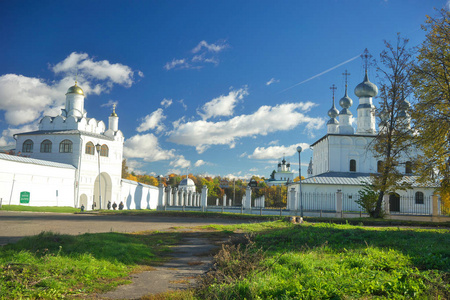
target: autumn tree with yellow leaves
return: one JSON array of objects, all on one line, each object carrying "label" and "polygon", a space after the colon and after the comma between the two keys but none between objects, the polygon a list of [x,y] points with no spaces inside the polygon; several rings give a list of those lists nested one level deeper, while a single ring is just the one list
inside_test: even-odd
[{"label": "autumn tree with yellow leaves", "polygon": [[436,18],[427,15],[426,23],[422,27],[426,32],[426,39],[419,48],[419,53],[417,57],[417,63],[411,80],[417,100],[412,116],[417,134],[416,139],[417,144],[423,152],[415,162],[416,170],[422,181],[428,183],[438,181],[440,185],[437,191],[441,194],[442,201],[448,212],[450,211],[450,11],[442,9]]}]

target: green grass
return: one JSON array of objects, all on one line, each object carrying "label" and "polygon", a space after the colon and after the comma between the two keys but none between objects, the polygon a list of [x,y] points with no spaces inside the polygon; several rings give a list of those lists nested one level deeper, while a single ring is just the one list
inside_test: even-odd
[{"label": "green grass", "polygon": [[149,233],[131,234],[111,233],[85,234],[78,236],[62,235],[45,232],[36,236],[22,239],[17,243],[4,246],[0,249],[0,299],[39,298],[50,299],[61,298],[70,295],[85,298],[91,293],[106,291],[120,284],[126,283],[126,276],[132,272],[160,264],[168,258],[164,255],[171,251],[169,247],[181,239],[178,233]]},{"label": "green grass", "polygon": [[9,211],[20,211],[41,212],[46,212],[67,213],[73,213],[80,212],[80,209],[71,207],[52,207],[48,206],[40,207],[33,206],[17,205],[2,205],[1,209],[0,210]]},{"label": "green grass", "polygon": [[[206,292],[199,299],[207,298],[214,299],[450,299],[450,234],[448,229],[434,228],[398,228],[402,223],[376,222],[384,227],[372,227],[347,224],[334,224],[330,222],[351,223],[341,219],[320,223],[307,222],[299,226],[281,221],[263,222],[256,216],[249,216],[246,220],[253,220],[257,222],[235,225],[212,225],[203,227],[217,232],[205,232],[204,236],[210,238],[237,233],[252,233],[257,248],[263,248],[265,255],[257,268],[249,274],[235,279],[232,283],[217,283],[209,285]],[[110,233],[76,235],[75,236],[43,233],[0,248],[0,299],[40,298],[51,299],[68,297],[89,298],[95,293],[105,291],[126,282],[130,273],[157,265],[164,261],[170,251],[170,246],[189,233],[163,232],[144,232],[133,234]],[[231,217],[227,214],[175,212],[143,211],[100,212],[107,213],[186,217]],[[168,293],[156,299],[195,299],[195,292]],[[364,218],[356,223],[363,225],[362,221],[372,221]],[[424,223],[405,223],[409,226]]]},{"label": "green grass", "polygon": [[253,220],[260,220],[264,221],[281,220],[285,218],[285,217],[276,216],[272,215],[262,215],[242,214],[238,213],[218,212],[212,212],[178,211],[162,211],[143,209],[141,210],[124,210],[120,211],[116,210],[102,210],[97,212],[100,214],[112,214],[135,215],[150,215],[168,217],[180,217],[203,218],[223,218],[230,219]]},{"label": "green grass", "polygon": [[450,235],[448,230],[432,229],[369,228],[357,226],[321,223],[316,224],[293,225],[281,222],[223,226],[210,226],[222,230],[238,230],[242,232],[252,232],[257,246],[266,250],[266,258],[261,261],[260,269],[245,278],[236,279],[232,284],[217,283],[209,286],[206,294],[211,299],[448,299],[450,295]]}]

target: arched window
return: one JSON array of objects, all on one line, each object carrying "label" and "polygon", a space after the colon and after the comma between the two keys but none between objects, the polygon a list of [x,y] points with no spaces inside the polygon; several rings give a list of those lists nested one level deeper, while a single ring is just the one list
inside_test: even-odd
[{"label": "arched window", "polygon": [[45,153],[51,153],[52,147],[52,143],[49,139],[45,140],[41,143],[40,148],[40,152]]},{"label": "arched window", "polygon": [[32,140],[28,139],[29,140],[26,140],[23,144],[22,152],[26,153],[30,153],[33,152],[33,146],[34,144]]},{"label": "arched window", "polygon": [[86,145],[85,149],[85,153],[87,154],[94,155],[95,153],[95,147],[93,143],[92,142],[88,142]]},{"label": "arched window", "polygon": [[405,164],[405,174],[411,174],[412,172],[412,165],[411,161],[407,161]]},{"label": "arched window", "polygon": [[415,203],[418,204],[424,204],[424,196],[423,192],[419,192],[419,191],[415,193]]},{"label": "arched window", "polygon": [[350,161],[350,172],[356,172],[356,160],[352,159]]},{"label": "arched window", "polygon": [[101,147],[100,156],[108,157],[109,153],[109,150],[107,145],[103,144]]},{"label": "arched window", "polygon": [[377,164],[377,172],[379,173],[383,172],[382,171],[383,162],[382,161],[378,161]]},{"label": "arched window", "polygon": [[59,152],[62,153],[72,153],[72,145],[73,143],[69,140],[63,140],[60,144],[59,148]]}]

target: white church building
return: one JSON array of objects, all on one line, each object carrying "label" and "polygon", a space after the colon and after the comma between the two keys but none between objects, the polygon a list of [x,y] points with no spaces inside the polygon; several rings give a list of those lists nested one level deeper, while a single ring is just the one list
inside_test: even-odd
[{"label": "white church building", "polygon": [[290,167],[291,167],[290,163],[286,161],[284,157],[283,156],[283,160],[278,163],[278,166],[277,171],[272,172],[271,178],[266,181],[266,182],[269,186],[284,185],[289,184],[287,183],[292,183],[294,178],[294,174],[291,170]]},{"label": "white church building", "polygon": [[[373,99],[378,93],[378,87],[369,80],[366,66],[365,76],[362,82],[356,86],[354,93],[358,98],[356,130],[352,125],[352,115],[351,108],[353,101],[348,95],[346,82],[344,95],[339,101],[340,111],[335,107],[333,90],[332,108],[328,111],[327,133],[310,146],[313,152],[312,158],[308,168],[308,177],[301,182],[302,199],[300,201],[300,183],[289,184],[289,190],[288,209],[300,210],[302,204],[304,209],[311,210],[318,208],[326,210],[327,205],[331,210],[335,208],[335,193],[342,193],[345,209],[356,211],[360,209],[354,201],[362,187],[363,183],[370,183],[370,175],[379,172],[382,162],[377,160],[372,149],[372,144],[377,134],[377,126]],[[412,171],[411,157],[417,156],[417,149],[409,149],[408,156],[404,154],[397,169],[404,174],[403,180],[411,184],[413,189],[399,191],[385,196],[385,206],[392,212],[409,210],[417,212],[425,211],[429,208],[431,197],[434,193],[434,188],[421,186],[415,180]],[[410,125],[410,117],[408,113],[409,103],[404,98],[402,105],[403,110],[399,115],[405,127]],[[385,111],[380,122],[385,122],[389,116]],[[400,198],[404,201],[400,205]],[[379,125],[379,130],[383,127]]]},{"label": "white church building", "polygon": [[83,206],[87,209],[106,209],[109,202],[119,205],[121,201],[126,208],[156,208],[159,188],[121,179],[124,137],[119,128],[119,118],[115,111],[115,106],[108,120],[108,127],[103,121],[88,117],[84,107],[85,96],[83,90],[76,84],[69,88],[66,94],[65,106],[57,117],[44,116],[40,121],[38,130],[14,135],[16,142],[15,152],[21,155],[0,154],[0,198],[3,204],[20,204],[34,206],[64,206],[79,207]]}]

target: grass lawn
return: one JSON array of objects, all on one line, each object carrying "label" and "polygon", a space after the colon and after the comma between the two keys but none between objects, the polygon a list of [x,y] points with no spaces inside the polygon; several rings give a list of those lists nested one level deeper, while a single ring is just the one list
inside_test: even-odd
[{"label": "grass lawn", "polygon": [[232,258],[239,257],[238,261],[251,261],[251,257],[246,259],[243,251],[229,251],[222,257],[228,257],[225,262],[218,262],[227,278],[225,282],[213,279],[197,293],[206,299],[450,299],[450,235],[448,229],[424,229],[385,227],[380,228],[323,223],[296,225],[278,221],[274,222],[231,226],[210,226],[220,230],[237,230],[254,234],[254,249],[261,249],[264,254],[251,271],[243,277],[239,275],[232,279],[233,274],[227,274],[227,270],[236,270],[232,264],[241,263]]},{"label": "grass lawn", "polygon": [[80,212],[80,209],[71,207],[52,207],[48,206],[38,207],[34,206],[18,205],[2,205],[1,209],[0,210],[9,211],[19,211],[40,212],[46,212],[67,213],[73,213]]},{"label": "grass lawn", "polygon": [[[448,228],[380,227],[371,227],[359,225],[307,222],[301,225],[278,221],[251,223],[236,225],[210,225],[206,229],[215,229],[218,234],[251,235],[251,243],[225,247],[216,257],[215,275],[207,283],[194,290],[169,293],[151,299],[450,299],[450,234]],[[17,243],[0,247],[0,299],[41,298],[47,299],[64,298],[91,298],[94,293],[103,292],[126,282],[127,276],[133,272],[148,269],[166,260],[171,246],[177,243],[184,233],[170,232],[144,232],[133,234],[116,233],[110,232],[75,236],[46,233],[23,239]],[[153,211],[135,211],[136,215],[143,213],[158,214]],[[198,212],[197,217],[207,216]],[[193,216],[184,212],[183,216]]]},{"label": "grass lawn", "polygon": [[65,297],[90,298],[89,295],[96,292],[102,292],[120,284],[126,283],[126,276],[133,272],[147,269],[166,260],[165,253],[171,251],[169,247],[177,242],[180,237],[178,233],[157,233],[159,232],[133,234],[111,233],[86,234],[75,236],[54,234],[46,232],[36,236],[22,239],[18,243],[6,245],[0,248],[0,299],[57,299]]}]

